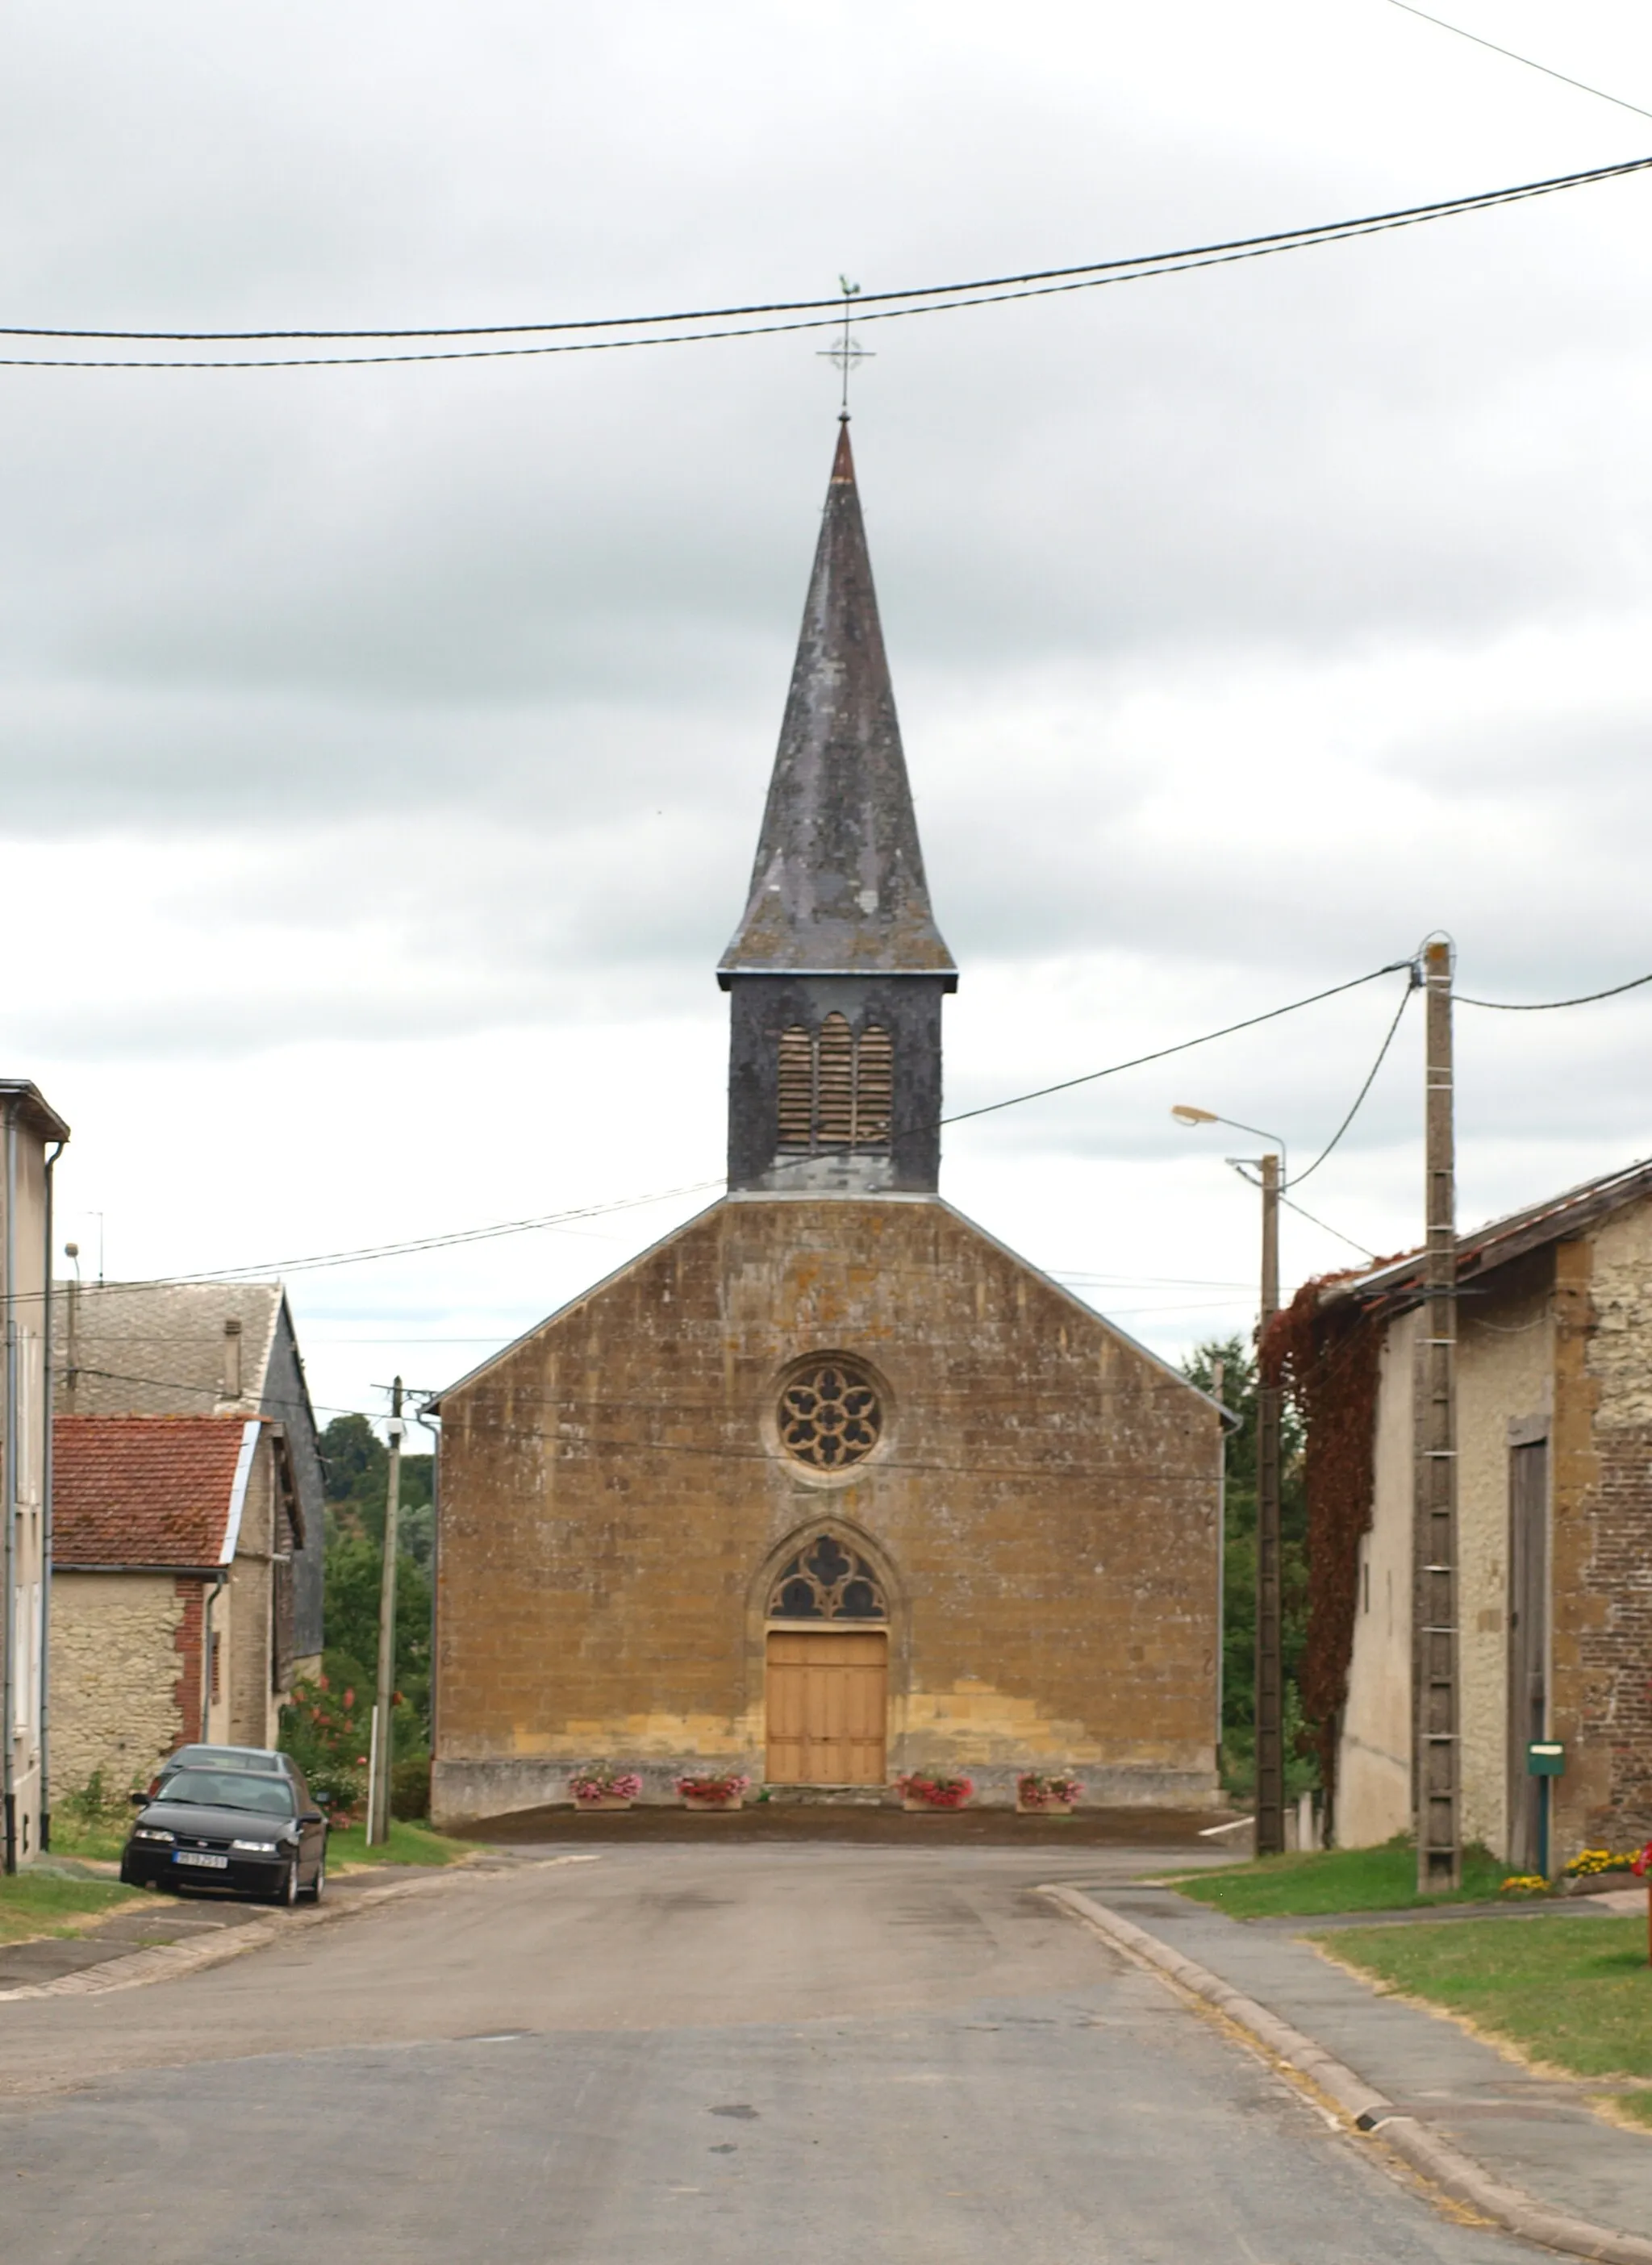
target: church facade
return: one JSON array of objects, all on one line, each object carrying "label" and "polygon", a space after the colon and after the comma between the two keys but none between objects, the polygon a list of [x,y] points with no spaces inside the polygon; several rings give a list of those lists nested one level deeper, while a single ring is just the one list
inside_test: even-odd
[{"label": "church facade", "polygon": [[441,1394],[433,1805],[443,1822],[564,1801],[571,1769],[600,1758],[639,1773],[647,1799],[672,1800],[680,1773],[739,1771],[788,1799],[881,1788],[906,1771],[968,1774],[980,1800],[1011,1802],[1020,1770],[1073,1772],[1089,1804],[1201,1805],[1215,1799],[1222,1415],[1184,1378],[949,1205],[939,1194],[942,1001],[958,979],[932,913],[883,644],[846,421],[841,426],[746,910],[717,973],[731,1006],[728,1194]]}]

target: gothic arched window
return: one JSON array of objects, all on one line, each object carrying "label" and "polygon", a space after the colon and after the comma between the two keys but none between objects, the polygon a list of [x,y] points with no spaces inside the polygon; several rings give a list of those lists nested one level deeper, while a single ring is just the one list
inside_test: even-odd
[{"label": "gothic arched window", "polygon": [[778,1148],[783,1154],[887,1151],[891,1142],[893,1052],[891,1034],[883,1025],[870,1024],[856,1036],[844,1015],[833,1011],[815,1032],[798,1023],[781,1033],[778,1055]]},{"label": "gothic arched window", "polygon": [[885,1620],[888,1616],[884,1590],[872,1566],[834,1533],[822,1531],[783,1566],[775,1582],[768,1605],[768,1618],[794,1620]]}]

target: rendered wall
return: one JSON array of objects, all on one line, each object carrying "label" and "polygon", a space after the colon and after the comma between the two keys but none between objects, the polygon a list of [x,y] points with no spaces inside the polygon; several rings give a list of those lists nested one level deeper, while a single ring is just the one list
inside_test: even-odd
[{"label": "rendered wall", "polygon": [[1389,1324],[1380,1355],[1374,1454],[1372,1523],[1363,1545],[1348,1692],[1338,1751],[1334,1832],[1339,1846],[1380,1846],[1412,1824],[1411,1618],[1413,1575],[1414,1371],[1420,1316],[1408,1313]]},{"label": "rendered wall", "polygon": [[1553,1398],[1552,1252],[1545,1249],[1474,1285],[1459,1304],[1458,1485],[1462,1833],[1502,1854],[1508,1850],[1508,1571],[1510,1540],[1510,1423],[1550,1415]]},{"label": "rendered wall", "polygon": [[[656,1797],[684,1766],[732,1763],[760,1778],[764,1766],[761,1573],[786,1537],[821,1519],[865,1533],[893,1575],[889,1767],[959,1766],[1004,1798],[1018,1766],[1074,1766],[1094,1800],[1201,1803],[1213,1799],[1219,1417],[1184,1382],[935,1198],[744,1198],[721,1203],[444,1398],[438,1591],[436,1806],[440,1816],[477,1815],[563,1797],[569,1763],[599,1756],[640,1765]],[[814,1351],[858,1354],[884,1379],[890,1419],[878,1453],[837,1482],[806,1472],[778,1449],[772,1415],[785,1366]]]}]

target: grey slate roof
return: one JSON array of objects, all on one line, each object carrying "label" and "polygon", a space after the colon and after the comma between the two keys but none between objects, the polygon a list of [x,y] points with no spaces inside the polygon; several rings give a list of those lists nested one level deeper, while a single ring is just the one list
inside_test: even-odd
[{"label": "grey slate roof", "polygon": [[718,970],[720,979],[739,973],[952,973],[955,969],[931,910],[877,609],[846,419],[841,428],[746,914]]}]

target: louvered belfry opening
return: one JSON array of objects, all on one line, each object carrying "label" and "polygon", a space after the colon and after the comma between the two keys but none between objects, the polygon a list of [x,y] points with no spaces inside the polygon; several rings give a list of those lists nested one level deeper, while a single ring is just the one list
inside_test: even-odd
[{"label": "louvered belfry opening", "polygon": [[890,1031],[872,1023],[857,1035],[843,1014],[833,1011],[813,1033],[804,1024],[790,1025],[780,1034],[778,1063],[778,1149],[783,1154],[888,1152],[891,1140],[893,1048]]}]

